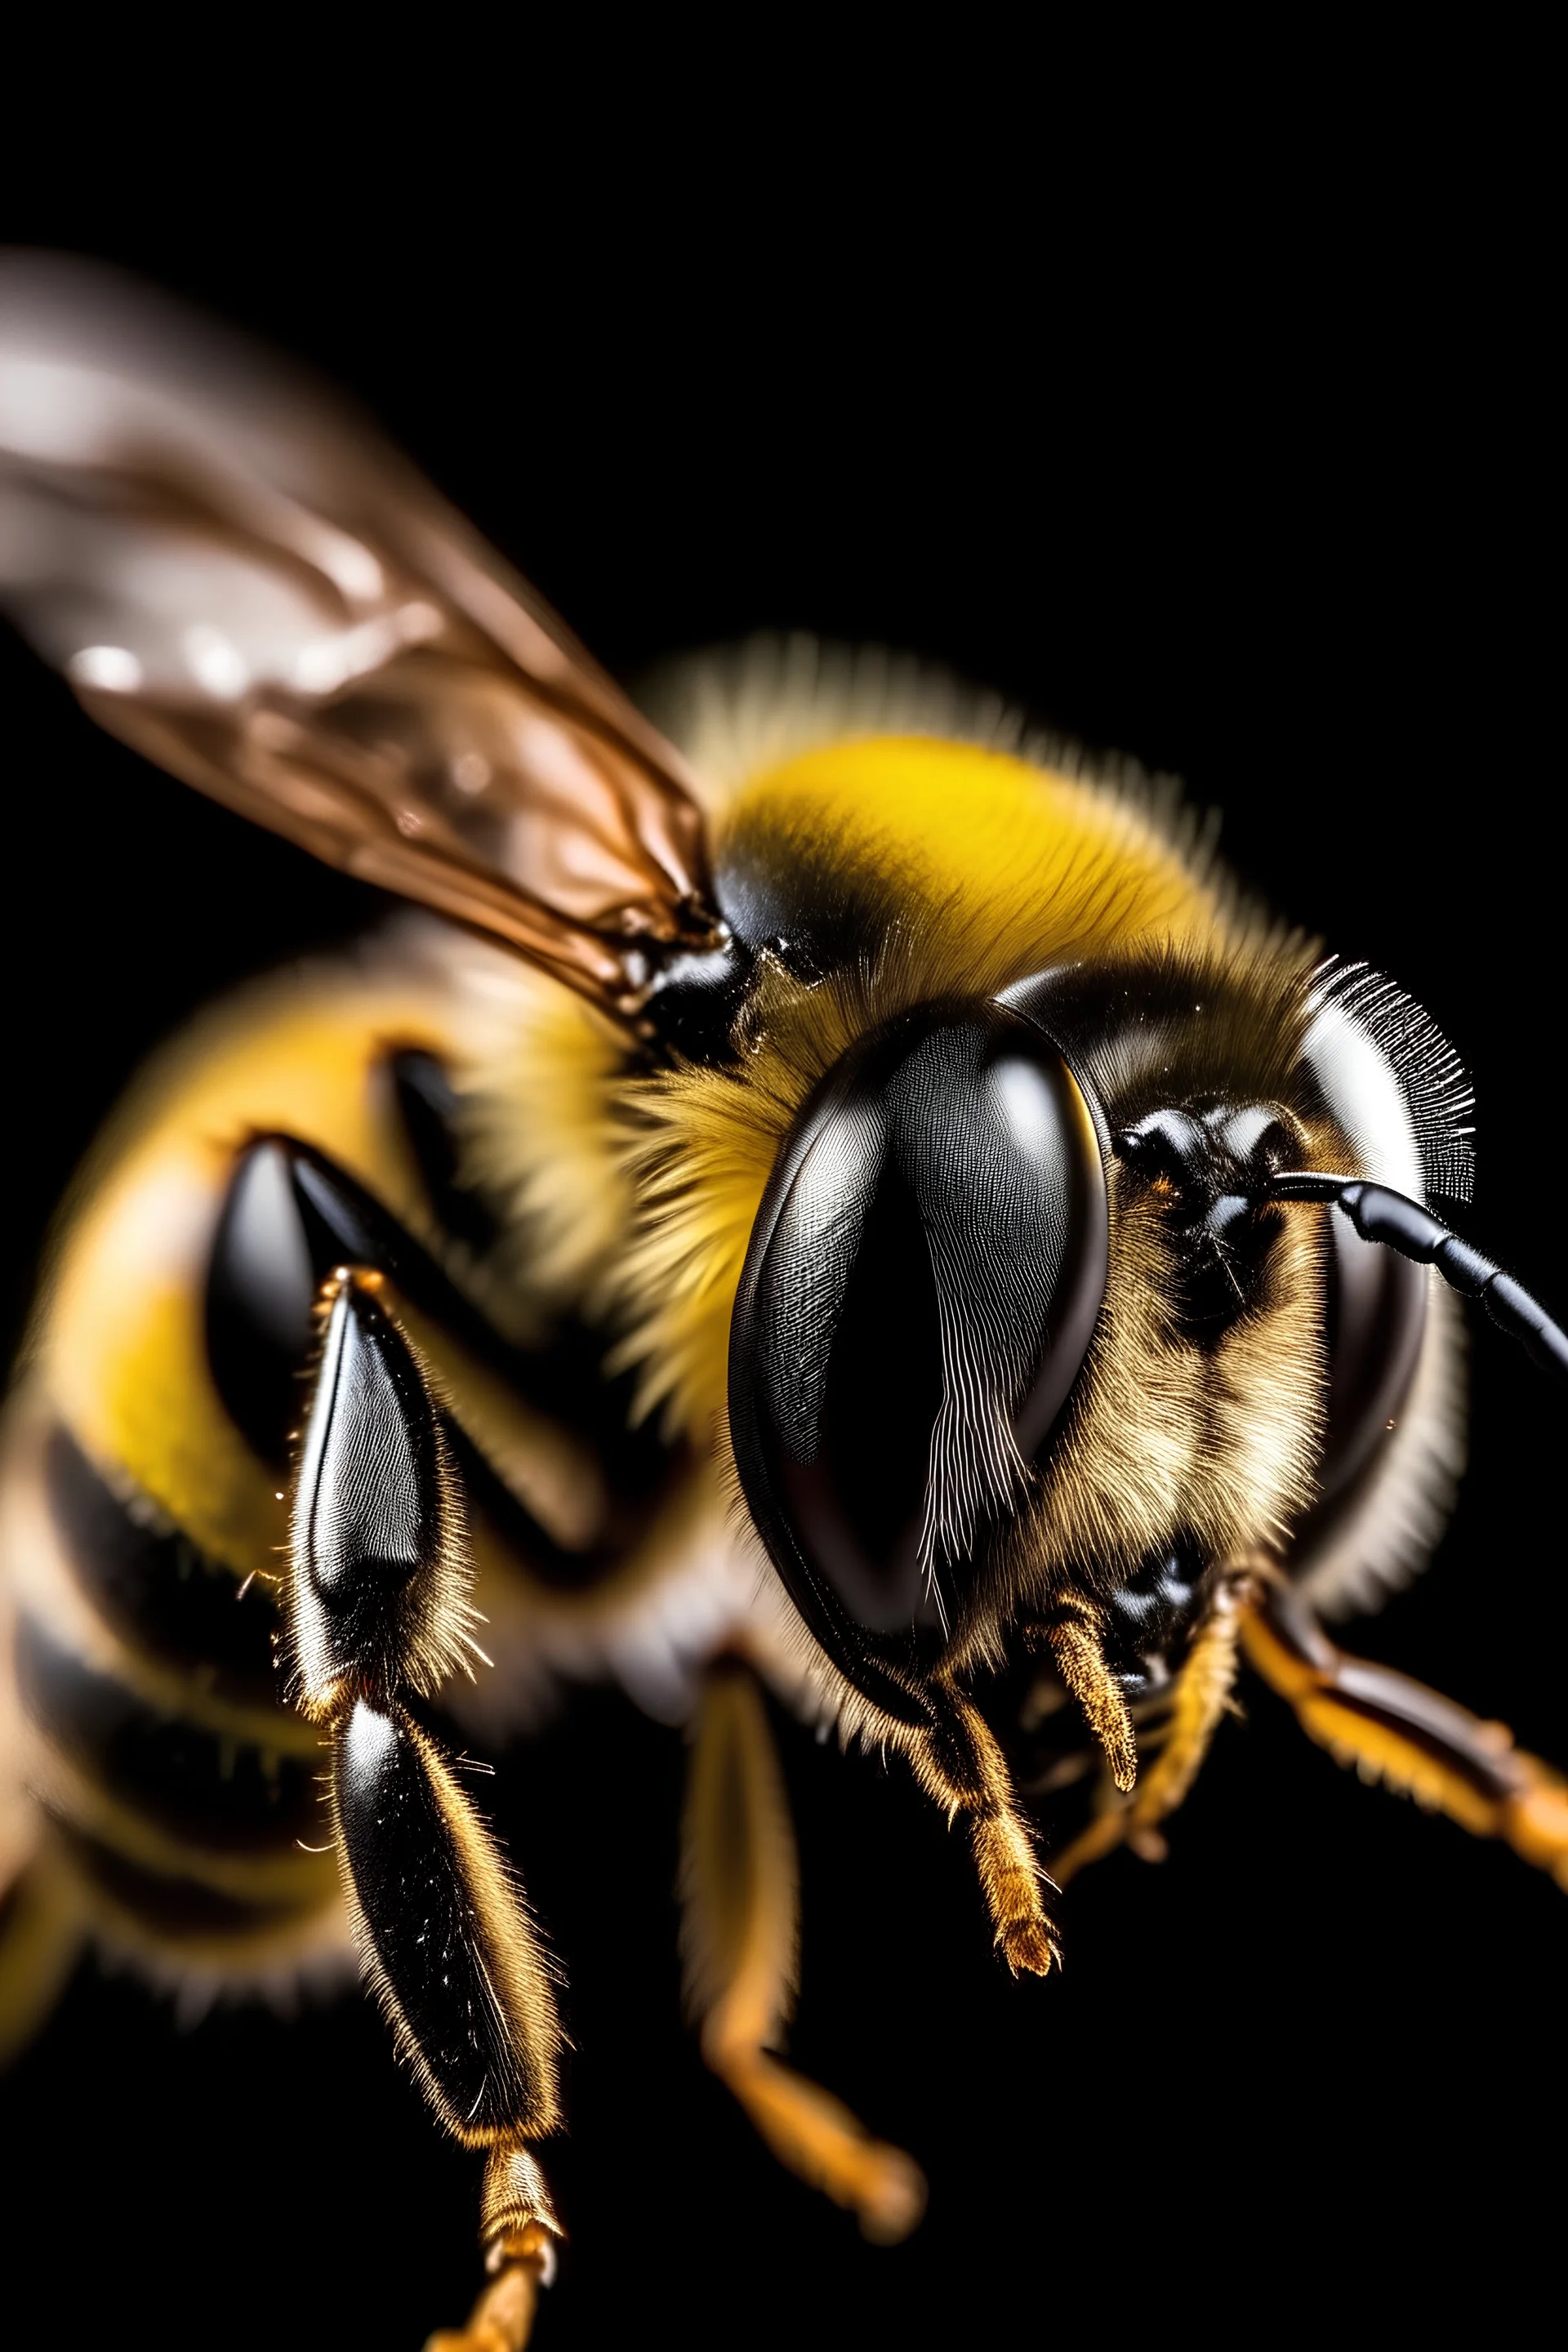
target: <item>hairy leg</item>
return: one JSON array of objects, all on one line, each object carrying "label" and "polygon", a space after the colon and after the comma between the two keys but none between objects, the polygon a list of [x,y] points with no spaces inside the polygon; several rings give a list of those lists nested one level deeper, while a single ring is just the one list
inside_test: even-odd
[{"label": "hairy leg", "polygon": [[795,1848],[784,1790],[759,1687],[744,1663],[728,1656],[710,1668],[698,1717],[682,1828],[682,1946],[688,1999],[707,2063],[730,2088],[775,2155],[801,2178],[857,2214],[866,2236],[889,2243],[906,2236],[921,2218],[926,2196],[924,2179],[908,2155],[873,2137],[842,2104],[773,2056],[791,2013],[797,1981],[798,1890]]},{"label": "hairy leg", "polygon": [[1063,1885],[1075,1873],[1125,1843],[1150,1860],[1164,1853],[1158,1824],[1182,1805],[1204,1760],[1220,1720],[1230,1705],[1242,1628],[1258,1583],[1250,1570],[1239,1570],[1223,1576],[1178,1678],[1161,1747],[1128,1799],[1119,1802],[1114,1797],[1080,1834],[1050,1862],[1054,1876]]},{"label": "hairy leg", "polygon": [[343,1886],[364,1973],[428,2102],[449,2134],[487,2154],[480,2232],[491,2277],[466,2329],[436,2339],[448,2352],[522,2352],[559,2226],[530,2144],[558,2122],[558,2029],[552,1980],[507,1864],[438,1745],[407,1708],[408,1696],[431,1695],[473,1649],[467,1524],[463,1498],[423,1362],[400,1323],[395,1294],[377,1270],[342,1267],[321,1286],[321,1340],[293,1496],[286,1593],[294,1702],[326,1735],[333,1823]]},{"label": "hairy leg", "polygon": [[1568,1892],[1568,1782],[1539,1759],[1516,1747],[1505,1725],[1482,1720],[1407,1676],[1343,1653],[1331,1641],[1311,1612],[1286,1587],[1268,1588],[1246,1622],[1243,1639],[1247,1662],[1292,1707],[1308,1736],[1367,1780],[1382,1782],[1447,1815],[1473,1834],[1503,1839],[1529,1863],[1550,1871]]},{"label": "hairy leg", "polygon": [[1133,1728],[1124,1692],[1106,1664],[1103,1612],[1081,1596],[1065,1595],[1054,1604],[1040,1627],[1062,1685],[1077,1702],[1104,1753],[1114,1786],[1123,1793],[1131,1790],[1137,1778],[1137,1758]]},{"label": "hairy leg", "polygon": [[1040,1863],[999,1745],[977,1708],[961,1693],[949,1685],[936,1690],[942,1710],[931,1730],[910,1738],[906,1747],[920,1786],[953,1819],[963,1815],[968,1822],[978,1874],[994,1928],[994,1940],[1012,1970],[1044,1975],[1061,1958],[1045,1895],[1056,1887]]}]

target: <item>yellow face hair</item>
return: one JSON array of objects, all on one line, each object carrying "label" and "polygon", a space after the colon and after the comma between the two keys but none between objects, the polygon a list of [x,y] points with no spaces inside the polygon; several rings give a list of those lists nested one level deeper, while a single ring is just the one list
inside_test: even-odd
[{"label": "yellow face hair", "polygon": [[1193,844],[1148,803],[973,744],[886,737],[818,749],[750,783],[733,802],[720,833],[719,864],[819,865],[873,884],[890,910],[874,955],[815,981],[771,958],[746,1010],[739,1066],[719,1070],[688,1066],[625,1081],[618,1090],[623,1171],[641,1213],[616,1266],[616,1310],[624,1328],[616,1361],[639,1368],[641,1411],[664,1410],[673,1425],[701,1434],[721,1420],[730,1313],[758,1205],[781,1144],[813,1088],[858,1036],[908,1006],[949,994],[985,997],[1039,970],[1157,944],[1221,964],[1232,958],[1256,967],[1258,994],[1286,996],[1310,962],[1302,950],[1284,957],[1216,878],[1185,862]]}]

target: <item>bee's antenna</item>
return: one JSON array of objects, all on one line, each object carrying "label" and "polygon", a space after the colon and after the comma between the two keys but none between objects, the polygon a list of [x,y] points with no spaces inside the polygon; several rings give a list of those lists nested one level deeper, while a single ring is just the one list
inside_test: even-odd
[{"label": "bee's antenna", "polygon": [[1363,1239],[1393,1249],[1416,1263],[1434,1265],[1449,1286],[1464,1296],[1480,1300],[1491,1319],[1503,1330],[1521,1341],[1533,1360],[1546,1370],[1568,1378],[1568,1336],[1528,1290],[1417,1202],[1393,1189],[1374,1182],[1311,1171],[1286,1171],[1272,1172],[1258,1198],[1272,1202],[1302,1201],[1327,1202],[1340,1209]]}]

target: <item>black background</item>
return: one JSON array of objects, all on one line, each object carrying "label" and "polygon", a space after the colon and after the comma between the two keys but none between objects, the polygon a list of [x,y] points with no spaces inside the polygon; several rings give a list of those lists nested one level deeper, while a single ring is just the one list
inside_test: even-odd
[{"label": "black background", "polygon": [[[533,83],[505,163],[479,176],[461,122],[427,148],[416,74],[380,112],[335,86],[303,129],[105,150],[87,132],[15,188],[6,234],[118,257],[303,353],[355,391],[622,676],[670,650],[795,625],[935,655],[1092,744],[1123,748],[1223,810],[1230,860],[1292,916],[1399,978],[1460,1046],[1479,1090],[1479,1181],[1468,1230],[1561,1303],[1560,660],[1542,557],[1563,536],[1549,461],[1545,258],[1512,88],[1386,79],[1287,129],[1263,68],[1245,125],[1057,82],[1022,107],[1005,58],[861,142],[849,114],[750,135],[755,77],[731,91],[731,131],[707,150],[606,126],[574,85],[544,150]],[[540,2346],[879,2340],[915,2345],[1251,2311],[1263,2325],[1403,2326],[1475,2291],[1499,2325],[1558,2287],[1567,1904],[1544,1876],[1336,1770],[1256,1688],[1178,1821],[1163,1870],[1118,1856],[1071,1890],[1065,1976],[1016,1986],[994,1964],[967,1856],[907,1782],[780,1726],[804,1857],[805,1974],[793,2053],[930,2169],[931,2212],[907,2247],[883,2253],[770,2163],[680,2033],[672,1899],[681,1745],[600,1695],[501,1766],[496,1808],[570,1976],[572,2135],[552,2156],[572,2241]],[[471,2292],[474,2165],[439,2144],[375,2017],[353,1999],[292,2022],[233,2011],[187,2034],[143,1989],[87,1970],[1,2097],[13,2294],[70,2311],[70,2340],[413,2347]],[[217,988],[372,917],[373,898],[207,805],[94,733],[60,687],[5,640],[5,1323],[20,1326],[41,1233],[72,1166],[139,1056]],[[1560,1397],[1488,1328],[1475,1334],[1473,1465],[1458,1517],[1426,1580],[1352,1638],[1568,1760],[1560,1656]]]}]

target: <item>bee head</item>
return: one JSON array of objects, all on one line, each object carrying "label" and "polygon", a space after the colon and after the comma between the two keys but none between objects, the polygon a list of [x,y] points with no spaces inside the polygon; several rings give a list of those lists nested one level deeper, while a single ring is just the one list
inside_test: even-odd
[{"label": "bee head", "polygon": [[1268,1199],[1268,1186],[1278,1171],[1300,1164],[1305,1152],[1301,1128],[1288,1111],[1270,1105],[1223,1103],[1159,1109],[1114,1135],[1111,1149],[1134,1181],[1158,1199],[1165,1223],[1181,1239],[1182,1273],[1175,1302],[1180,1328],[1195,1339],[1223,1329],[1257,1297],[1282,1211]]},{"label": "bee head", "polygon": [[[1074,1610],[1109,1678],[1132,1685],[1147,1648],[1147,1595],[1181,1562],[1186,1625],[1220,1568],[1289,1546],[1309,1559],[1362,1507],[1426,1363],[1429,1265],[1557,1365],[1568,1344],[1536,1304],[1380,1172],[1419,1184],[1394,1151],[1402,1133],[1452,1129],[1448,1061],[1426,1045],[1414,1069],[1358,1030],[1336,1060],[1321,1039],[1336,1003],[1294,965],[1262,956],[1224,971],[1183,963],[1063,967],[996,1000],[939,999],[887,1018],[851,1045],[803,1104],[780,1151],[753,1226],[731,1324],[728,1402],[736,1466],[753,1523],[805,1625],[850,1685],[895,1724],[928,1727],[954,1678],[1005,1670]],[[1430,1064],[1442,1084],[1436,1104],[1421,1094]]]},{"label": "bee head", "polygon": [[923,1005],[885,1023],[850,1048],[804,1107],[780,1156],[754,1227],[731,1324],[729,1385],[731,1433],[742,1487],[756,1525],[806,1624],[855,1685],[902,1721],[924,1719],[918,1685],[943,1650],[952,1578],[1004,1540],[1084,1364],[1105,1291],[1109,1254],[1104,1120],[1059,1048],[1034,1023],[994,1003],[963,1000]]}]

